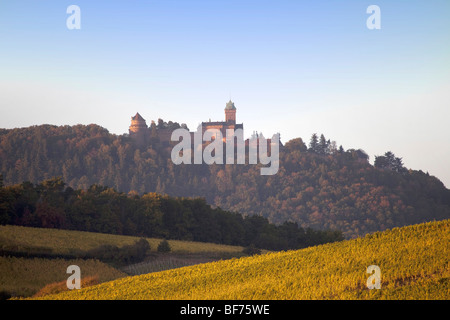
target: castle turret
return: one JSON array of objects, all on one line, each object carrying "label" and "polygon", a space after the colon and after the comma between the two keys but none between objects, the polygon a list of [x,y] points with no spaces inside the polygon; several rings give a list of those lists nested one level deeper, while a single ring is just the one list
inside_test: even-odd
[{"label": "castle turret", "polygon": [[147,130],[148,126],[147,127],[146,122],[139,113],[135,113],[137,114],[133,117],[131,117],[131,124],[129,128],[129,132],[130,134],[142,132]]},{"label": "castle turret", "polygon": [[129,134],[140,144],[145,143],[148,133],[148,127],[144,118],[138,113],[133,117],[131,117],[131,124],[129,128]]},{"label": "castle turret", "polygon": [[236,108],[233,102],[231,100],[226,104],[225,111],[225,122],[230,123],[236,123]]}]

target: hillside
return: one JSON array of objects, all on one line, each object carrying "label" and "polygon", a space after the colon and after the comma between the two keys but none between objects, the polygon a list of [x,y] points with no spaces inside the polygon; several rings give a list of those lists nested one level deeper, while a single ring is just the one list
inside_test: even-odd
[{"label": "hillside", "polygon": [[245,215],[261,215],[273,223],[296,222],[301,228],[327,229],[340,230],[348,238],[396,227],[430,221],[450,218],[450,192],[439,179],[421,171],[404,168],[400,159],[390,152],[376,158],[376,166],[369,164],[367,155],[361,150],[337,148],[335,143],[324,137],[311,139],[308,147],[301,138],[288,141],[280,151],[280,167],[278,173],[272,176],[261,176],[259,166],[243,165],[174,165],[170,159],[171,147],[151,140],[147,145],[139,146],[127,135],[112,135],[105,129],[96,125],[58,126],[43,125],[33,127],[0,131],[0,172],[4,184],[9,186],[27,181],[34,183],[59,176],[71,187],[87,189],[95,183],[116,189],[120,192],[140,194],[154,192],[183,197],[204,197],[207,203],[225,210],[238,212]]},{"label": "hillside", "polygon": [[[360,238],[293,251],[270,253],[257,256],[221,261],[139,276],[124,278],[79,290],[42,298],[48,299],[236,299],[240,300],[253,299],[384,299],[450,299],[450,270],[449,262],[450,220],[445,220],[389,230],[368,235]],[[381,272],[381,289],[367,289],[367,280],[371,274],[365,272],[370,265],[378,265]]]},{"label": "hillside", "polygon": [[342,233],[335,231],[304,229],[293,223],[287,223],[276,225],[269,223],[267,219],[259,216],[244,216],[212,207],[200,198],[180,198],[151,193],[147,193],[141,196],[136,194],[125,194],[104,186],[92,185],[86,190],[81,189],[75,190],[69,187],[60,179],[56,178],[34,184],[27,182],[17,185],[0,187],[0,223],[30,227],[53,228],[111,234],[148,237],[243,246],[254,246],[261,249],[274,250],[296,249],[343,239]]},{"label": "hillside", "polygon": [[27,227],[7,225],[0,227],[0,300],[8,296],[19,297],[30,297],[46,286],[53,287],[57,284],[60,291],[67,290],[65,281],[68,277],[66,270],[69,265],[77,265],[81,268],[83,279],[94,278],[97,283],[101,283],[130,275],[159,271],[168,269],[238,256],[244,256],[243,247],[187,241],[168,240],[171,249],[170,253],[158,254],[157,249],[161,239],[153,238],[146,238],[150,247],[140,263],[120,263],[116,260],[103,259],[99,260],[100,256],[79,257],[81,252],[93,252],[100,253],[99,248],[107,246],[115,246],[129,251],[130,246],[139,239],[138,237],[66,230]]},{"label": "hillside", "polygon": [[[10,248],[20,248],[24,249],[41,248],[41,251],[46,250],[55,254],[69,254],[75,250],[90,250],[105,244],[121,247],[132,244],[140,238],[132,236],[108,234],[82,231],[38,228],[8,225],[4,226],[0,225],[0,249],[4,250]],[[171,247],[171,252],[176,253],[224,253],[233,254],[240,253],[244,247],[210,243],[189,241],[172,240],[168,240]],[[161,240],[160,238],[146,238],[150,246],[150,252],[157,252],[157,247]]]}]

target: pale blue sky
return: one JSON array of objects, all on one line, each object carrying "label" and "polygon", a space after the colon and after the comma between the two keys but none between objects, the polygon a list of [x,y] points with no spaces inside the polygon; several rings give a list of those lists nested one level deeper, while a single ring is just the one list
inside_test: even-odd
[{"label": "pale blue sky", "polygon": [[[224,119],[224,105],[231,98],[236,104],[238,122],[243,122],[246,137],[256,130],[269,136],[279,131],[283,142],[299,136],[307,142],[313,132],[321,133],[347,148],[362,148],[369,154],[371,160],[389,150],[402,157],[407,168],[427,170],[450,187],[450,170],[446,169],[450,158],[449,138],[450,108],[450,1],[360,1],[229,1],[215,0],[191,1],[187,0],[141,1],[0,1],[0,128],[12,128],[47,123],[59,125],[96,123],[117,134],[127,133],[131,116],[138,112],[149,122],[159,118],[186,123],[192,130],[202,121]],[[373,3],[381,8],[381,30],[368,30],[366,8]],[[67,30],[67,6],[77,4],[81,10],[81,30]]]}]

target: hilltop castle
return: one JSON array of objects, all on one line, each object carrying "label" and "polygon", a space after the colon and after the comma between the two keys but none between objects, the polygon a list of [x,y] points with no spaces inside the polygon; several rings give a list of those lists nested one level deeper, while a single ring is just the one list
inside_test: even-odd
[{"label": "hilltop castle", "polygon": [[[169,144],[172,132],[174,130],[178,128],[186,128],[185,124],[180,125],[172,122],[166,123],[161,120],[158,120],[158,126],[153,120],[150,127],[146,124],[146,120],[137,112],[136,115],[131,118],[131,124],[129,128],[129,134],[137,143],[142,145],[149,143],[153,138],[163,144]],[[237,124],[236,121],[236,108],[233,102],[230,100],[226,105],[224,110],[225,112],[225,121],[205,122],[201,122],[202,134],[209,129],[217,129],[221,131],[223,137],[226,137],[226,129],[243,129],[243,123]]]},{"label": "hilltop castle", "polygon": [[225,110],[224,108],[225,114],[225,121],[210,122],[202,122],[201,127],[202,125],[202,133],[209,129],[217,129],[221,131],[223,137],[226,137],[226,129],[232,129],[234,130],[239,129],[243,129],[243,124],[236,124],[236,108],[233,102],[230,100],[226,105]]}]

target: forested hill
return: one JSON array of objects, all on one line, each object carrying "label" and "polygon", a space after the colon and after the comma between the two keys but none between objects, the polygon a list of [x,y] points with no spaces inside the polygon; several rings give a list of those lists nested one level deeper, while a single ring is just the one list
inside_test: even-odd
[{"label": "forested hill", "polygon": [[173,165],[170,156],[171,147],[159,144],[155,139],[144,147],[138,147],[128,135],[113,135],[103,128],[96,125],[60,126],[43,125],[17,129],[0,129],[0,170],[5,186],[28,181],[35,183],[58,176],[74,189],[87,189],[94,184],[112,187],[121,192],[141,194],[152,192],[163,193],[173,196],[204,197],[209,204],[246,215],[261,214],[274,224],[292,221],[304,228],[341,230],[346,238],[394,227],[450,218],[450,192],[438,179],[423,172],[404,168],[401,159],[390,152],[375,158],[375,167],[369,163],[367,155],[361,150],[346,150],[322,136],[313,135],[307,144],[300,138],[289,141],[280,150],[280,167],[278,173],[272,176],[262,176],[257,165]]}]

